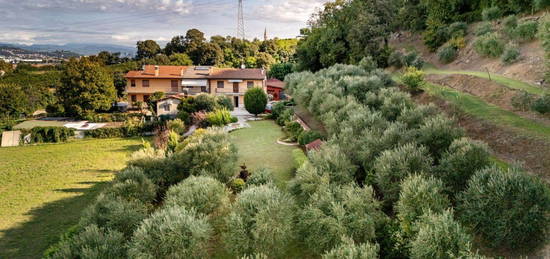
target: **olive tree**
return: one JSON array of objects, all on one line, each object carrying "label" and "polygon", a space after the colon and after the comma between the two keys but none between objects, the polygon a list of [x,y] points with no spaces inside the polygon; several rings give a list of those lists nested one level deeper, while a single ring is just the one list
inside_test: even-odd
[{"label": "olive tree", "polygon": [[229,192],[223,184],[213,178],[200,176],[196,177],[192,176],[182,182],[168,189],[164,203],[164,206],[173,206],[182,207],[188,209],[193,209],[202,214],[208,215],[220,208],[227,206],[229,202]]},{"label": "olive tree", "polygon": [[280,191],[275,187],[266,185],[252,187],[244,190],[237,196],[235,201],[231,206],[229,215],[226,218],[226,230],[222,235],[222,239],[228,251],[235,256],[241,256],[256,253],[264,253],[271,257],[282,257],[287,251],[288,246],[293,243],[296,237],[294,222],[294,216],[296,212],[296,206],[292,197]]},{"label": "olive tree", "polygon": [[156,198],[157,192],[157,186],[146,176],[141,168],[132,167],[128,167],[122,171],[117,174],[114,181],[112,186],[105,192],[108,194],[125,199],[129,201],[135,201],[143,203],[150,203]]},{"label": "olive tree", "polygon": [[191,210],[180,207],[173,206],[162,209],[152,215],[141,224],[134,234],[129,245],[128,257],[133,258],[205,258],[208,244],[213,232],[212,228],[206,219],[206,216]]},{"label": "olive tree", "polygon": [[413,143],[409,143],[391,150],[384,151],[376,160],[374,165],[374,169],[376,173],[376,177],[375,181],[378,186],[381,193],[382,193],[385,206],[390,207],[393,203],[397,201],[399,197],[401,181],[411,174],[431,171],[432,159],[428,153],[427,149],[423,146],[419,146]]},{"label": "olive tree", "polygon": [[472,228],[475,233],[484,239],[489,246],[516,249],[531,249],[543,244],[548,240],[550,221],[550,189],[539,178],[525,174],[516,169],[503,170],[496,167],[492,167],[477,172],[469,181],[467,189],[459,196],[459,203],[457,208],[460,220]]},{"label": "olive tree", "polygon": [[91,225],[84,228],[83,231],[69,238],[64,239],[54,248],[57,250],[45,258],[80,258],[84,259],[101,258],[106,258],[119,259],[127,258],[125,244],[126,240],[123,234],[114,230],[98,228],[96,225]]},{"label": "olive tree", "polygon": [[374,197],[373,189],[369,186],[363,187],[359,187],[353,184],[342,186],[330,186],[326,185],[320,188],[312,197],[300,215],[298,224],[304,244],[315,254],[321,254],[332,249],[342,243],[342,236],[346,236],[356,242],[361,243],[372,241],[375,237],[375,233],[376,229],[384,219],[384,215],[380,210],[380,204]]},{"label": "olive tree", "polygon": [[376,244],[367,243],[359,244],[355,244],[351,239],[341,245],[323,254],[322,257],[324,259],[338,259],[342,258],[351,259],[372,259],[379,258],[378,253],[380,247]]},{"label": "olive tree", "polygon": [[427,147],[430,153],[433,157],[437,159],[441,157],[454,140],[458,139],[464,136],[464,131],[460,128],[456,127],[454,120],[447,118],[442,115],[438,115],[427,120],[419,127],[418,132],[418,139],[419,143]]},{"label": "olive tree", "polygon": [[410,244],[411,258],[417,259],[428,258],[442,259],[451,258],[471,258],[471,245],[472,239],[458,222],[454,220],[452,210],[446,210],[440,213],[434,213],[430,212],[421,217],[419,221],[416,225],[417,229],[417,234]]},{"label": "olive tree", "polygon": [[413,226],[419,217],[428,211],[439,213],[450,207],[450,202],[446,195],[443,192],[444,188],[443,184],[440,180],[433,177],[429,177],[419,174],[415,174],[406,178],[401,184],[401,190],[399,198],[395,206],[395,210],[400,223],[401,229],[406,237],[411,237],[414,231]]}]

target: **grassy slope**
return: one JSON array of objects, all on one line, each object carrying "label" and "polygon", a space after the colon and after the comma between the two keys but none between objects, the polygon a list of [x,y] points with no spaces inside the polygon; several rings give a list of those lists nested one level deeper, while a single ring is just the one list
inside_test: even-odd
[{"label": "grassy slope", "polygon": [[[490,76],[493,81],[506,87],[519,90],[523,90],[529,93],[537,95],[541,95],[544,93],[544,89],[527,83],[509,78],[496,74],[491,74]],[[487,79],[489,79],[489,75],[485,72],[473,71],[464,71],[458,70],[454,71],[452,70],[443,70],[432,68],[428,68],[423,71],[427,74],[441,74],[445,75],[454,74],[458,74],[469,75]]]},{"label": "grassy slope", "polygon": [[472,115],[485,120],[491,121],[499,125],[502,125],[513,128],[524,134],[531,136],[541,137],[546,139],[550,139],[550,128],[537,122],[520,116],[512,112],[504,110],[497,106],[486,103],[482,100],[472,95],[460,92],[451,88],[439,85],[427,83],[423,88],[430,94],[438,96],[456,105],[465,112]]},{"label": "grassy slope", "polygon": [[276,143],[278,139],[284,135],[280,127],[270,120],[262,121],[250,121],[251,128],[241,129],[230,134],[231,140],[238,147],[239,160],[238,165],[245,163],[250,171],[261,168],[269,168],[273,173],[278,186],[284,187],[287,181],[293,177],[293,166],[292,150],[298,147],[281,145]]},{"label": "grassy slope", "polygon": [[61,144],[51,144],[0,149],[0,217],[0,258],[36,258],[69,227],[77,222],[82,212],[112,177],[114,171],[123,168],[130,152],[136,150],[141,145],[141,139],[109,139],[105,140],[84,140]]}]

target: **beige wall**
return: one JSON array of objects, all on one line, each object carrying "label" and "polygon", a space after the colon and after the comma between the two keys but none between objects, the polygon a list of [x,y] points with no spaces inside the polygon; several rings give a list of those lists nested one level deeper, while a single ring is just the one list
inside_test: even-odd
[{"label": "beige wall", "polygon": [[[177,115],[178,111],[177,107],[181,102],[180,100],[172,99],[168,99],[157,103],[157,114],[158,116],[165,115]],[[167,112],[164,108],[166,104],[167,105],[169,106],[169,110]]]},{"label": "beige wall", "polygon": [[[228,80],[210,80],[211,93],[213,94],[218,93],[233,93],[233,83]],[[267,91],[264,80],[242,80],[244,81],[239,83],[239,93],[243,94],[246,93],[247,89],[247,82],[250,81],[254,82],[254,86],[257,87],[261,87],[266,91]],[[224,81],[224,88],[217,88],[217,82],[220,81]]]},{"label": "beige wall", "polygon": [[[166,92],[172,92],[171,85],[171,79],[149,79],[149,87],[143,87],[143,79],[134,79],[136,82],[136,86],[131,88],[131,81],[132,79],[128,79],[127,82],[126,90],[128,94],[135,93],[145,93]],[[181,90],[181,80],[178,80],[178,90]]]}]

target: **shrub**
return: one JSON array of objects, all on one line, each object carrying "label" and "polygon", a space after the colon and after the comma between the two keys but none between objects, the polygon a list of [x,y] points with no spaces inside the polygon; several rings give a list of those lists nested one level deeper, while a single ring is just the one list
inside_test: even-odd
[{"label": "shrub", "polygon": [[343,258],[350,259],[370,259],[379,258],[378,253],[380,247],[376,244],[374,245],[370,243],[356,244],[351,240],[329,251],[322,255],[322,259],[339,259]]},{"label": "shrub", "polygon": [[467,35],[468,26],[467,23],[463,22],[454,22],[448,26],[448,33],[451,38],[455,38],[464,37]]},{"label": "shrub", "polygon": [[176,120],[171,120],[167,122],[167,126],[169,130],[173,131],[180,135],[183,135],[185,132],[185,123],[180,119],[174,119]]},{"label": "shrub", "polygon": [[478,54],[488,57],[493,57],[493,58],[501,56],[504,50],[505,44],[501,37],[498,33],[490,33],[481,36],[477,38],[474,42],[474,48]]},{"label": "shrub", "polygon": [[533,101],[532,106],[531,104],[531,109],[542,114],[550,113],[550,94],[546,94]]},{"label": "shrub", "polygon": [[239,256],[256,253],[264,253],[270,257],[274,257],[281,256],[285,254],[289,245],[293,244],[295,239],[294,223],[293,223],[296,207],[292,197],[280,191],[275,187],[264,185],[247,188],[239,194],[234,202],[231,206],[231,212],[226,218],[226,227],[227,231],[222,234],[222,239],[227,249],[235,256]]},{"label": "shrub", "polygon": [[33,127],[30,132],[31,136],[31,143],[58,143],[67,141],[70,137],[74,136],[74,129],[63,127]]},{"label": "shrub", "polygon": [[291,121],[294,115],[294,113],[293,109],[289,109],[287,108],[277,117],[276,121],[279,126],[284,126],[287,122]]},{"label": "shrub", "polygon": [[288,135],[289,140],[293,142],[297,140],[298,136],[303,132],[303,128],[302,128],[301,124],[295,121],[291,121],[286,123],[284,128]]},{"label": "shrub", "polygon": [[148,209],[148,205],[137,202],[130,202],[119,197],[115,197],[108,195],[100,194],[94,203],[91,205],[84,211],[79,223],[82,228],[91,225],[96,225],[101,228],[116,230],[124,234],[125,237],[130,237],[139,224],[147,217]]},{"label": "shrub", "polygon": [[407,127],[412,129],[420,127],[424,122],[426,120],[439,114],[439,110],[432,104],[428,105],[419,105],[409,108],[404,109],[401,113],[397,120],[399,122],[404,123]]},{"label": "shrub", "polygon": [[446,42],[450,39],[449,32],[447,26],[441,23],[433,22],[428,24],[427,28],[424,34],[424,42],[428,49],[432,52],[436,50]]},{"label": "shrub", "polygon": [[410,245],[411,253],[411,258],[471,258],[471,246],[472,238],[466,232],[460,224],[453,219],[452,210],[447,210],[439,214],[429,213],[425,214],[417,224],[417,233]]},{"label": "shrub", "polygon": [[249,186],[269,185],[274,183],[274,180],[273,175],[269,169],[261,169],[254,171],[248,178],[246,183],[248,187]]},{"label": "shrub", "polygon": [[520,91],[520,92],[515,95],[511,98],[511,103],[514,108],[521,111],[526,111],[530,110],[531,106],[535,99],[534,95],[527,92],[523,90]]},{"label": "shrub", "polygon": [[309,154],[309,160],[311,165],[317,169],[319,174],[326,174],[329,178],[331,183],[342,184],[347,184],[354,181],[354,177],[357,167],[352,164],[350,160],[337,144],[325,143],[319,151],[311,152]]},{"label": "shrub", "polygon": [[475,172],[491,165],[489,149],[485,143],[468,139],[468,138],[455,139],[447,150],[442,156],[438,167],[435,174],[442,180],[449,189],[451,194],[455,194],[465,189],[467,182]]},{"label": "shrub", "polygon": [[393,51],[388,58],[388,65],[392,66],[396,68],[400,68],[403,67],[404,59],[403,53],[402,53],[399,51]]},{"label": "shrub", "polygon": [[342,186],[324,186],[317,191],[311,198],[309,203],[302,211],[298,225],[300,232],[304,239],[304,243],[316,254],[321,254],[338,246],[342,243],[342,236],[348,237],[355,242],[362,243],[374,240],[376,228],[381,225],[385,215],[379,210],[380,204],[374,197],[374,193],[371,187],[367,186],[363,188],[351,184]]},{"label": "shrub", "polygon": [[220,109],[224,109],[230,111],[234,110],[234,106],[230,97],[223,95],[218,95],[220,96],[216,96],[216,100],[217,104]]},{"label": "shrub", "polygon": [[272,119],[277,120],[282,113],[287,109],[285,102],[281,102],[281,101],[273,104],[271,113]]},{"label": "shrub", "polygon": [[326,174],[320,173],[318,169],[314,167],[309,163],[304,163],[303,166],[299,167],[297,171],[296,175],[293,179],[289,181],[288,185],[288,189],[291,194],[301,203],[306,203],[317,190],[322,186],[330,184],[330,177]]},{"label": "shrub", "polygon": [[519,59],[520,55],[520,51],[517,45],[513,44],[507,44],[505,48],[503,53],[501,57],[502,62],[507,65],[513,64],[514,63]]},{"label": "shrub", "polygon": [[422,69],[422,68],[424,65],[424,61],[420,55],[415,51],[412,51],[404,55],[403,60],[404,64],[403,65],[408,67],[411,66],[415,67],[418,69]]},{"label": "shrub", "polygon": [[449,45],[445,45],[439,49],[438,53],[438,57],[439,59],[442,63],[446,64],[450,63],[455,60],[458,54],[458,49],[453,46]]},{"label": "shrub", "polygon": [[218,104],[215,96],[208,94],[200,94],[195,97],[191,99],[187,98],[188,99],[192,102],[192,110],[188,111],[190,113],[201,111],[208,112],[214,111],[217,108]]},{"label": "shrub", "polygon": [[244,180],[240,178],[236,178],[232,180],[230,186],[232,190],[234,193],[238,193],[242,191],[245,187],[246,184]]},{"label": "shrub", "polygon": [[482,17],[484,21],[489,21],[497,19],[503,16],[502,11],[498,6],[494,6],[492,7],[483,9],[482,13]]},{"label": "shrub", "polygon": [[229,110],[225,109],[218,109],[211,112],[210,111],[207,115],[206,120],[209,124],[209,125],[216,126],[223,126],[228,124],[231,123],[232,119]]},{"label": "shrub", "polygon": [[304,163],[308,161],[308,159],[305,153],[300,149],[295,149],[292,151],[292,155],[294,163],[294,167],[295,169],[299,169]]},{"label": "shrub", "polygon": [[491,33],[495,32],[494,31],[492,24],[489,22],[481,22],[476,28],[474,34],[477,36],[482,36]]},{"label": "shrub", "polygon": [[443,193],[444,189],[443,182],[435,178],[417,174],[406,177],[401,184],[401,190],[398,201],[395,206],[395,210],[401,226],[401,228],[406,237],[412,237],[414,233],[413,226],[417,219],[425,213],[429,211],[436,213],[439,213],[450,207],[450,202],[446,195]]},{"label": "shrub", "polygon": [[129,245],[129,250],[128,254],[130,258],[205,258],[207,255],[207,249],[208,243],[213,233],[212,228],[204,216],[192,210],[176,207],[167,207],[155,213],[149,218],[145,220],[136,231]]},{"label": "shrub", "polygon": [[404,84],[412,91],[417,91],[423,86],[424,82],[424,75],[423,71],[416,69],[418,68],[412,67],[408,67],[405,73],[402,77],[401,79]]},{"label": "shrub", "polygon": [[244,99],[245,107],[247,111],[256,116],[259,114],[264,112],[268,101],[267,96],[263,89],[256,87],[249,89],[245,94]]},{"label": "shrub", "polygon": [[311,130],[305,130],[307,131],[303,131],[298,137],[298,143],[301,145],[306,145],[314,141],[314,140],[321,139],[322,137],[322,136],[319,132]]},{"label": "shrub", "polygon": [[518,25],[518,20],[516,16],[514,15],[510,15],[504,19],[502,23],[504,32],[510,37],[513,37],[514,32],[516,29]]},{"label": "shrub", "polygon": [[112,187],[107,190],[106,194],[122,198],[129,201],[134,201],[139,202],[144,204],[151,203],[156,197],[157,187],[144,173],[142,169],[132,167],[128,167],[122,171],[117,174],[113,183]]},{"label": "shrub", "polygon": [[464,132],[462,129],[455,126],[455,121],[447,118],[442,115],[438,115],[425,121],[423,125],[418,129],[418,139],[419,143],[427,147],[430,153],[434,158],[438,159],[447,149],[455,139],[458,139],[464,136]]},{"label": "shrub", "polygon": [[429,154],[427,149],[422,146],[418,146],[414,144],[407,144],[391,150],[386,150],[375,160],[374,167],[376,174],[376,183],[380,191],[383,195],[383,200],[388,207],[398,200],[400,191],[400,185],[401,181],[411,174],[415,173],[430,172],[431,170],[432,159]]},{"label": "shrub", "polygon": [[382,89],[379,94],[378,97],[382,103],[379,109],[384,118],[389,121],[395,121],[400,115],[403,110],[414,106],[413,102],[409,94],[395,89]]},{"label": "shrub", "polygon": [[514,38],[520,41],[528,41],[532,40],[536,37],[538,29],[538,23],[535,21],[527,21],[519,24],[517,26],[513,32],[512,34],[513,38]]},{"label": "shrub", "polygon": [[164,203],[164,206],[168,207],[173,206],[195,211],[208,216],[218,209],[226,207],[229,203],[229,193],[223,184],[213,178],[200,176],[199,177],[191,176],[180,183],[168,189]]},{"label": "shrub", "polygon": [[126,248],[124,235],[118,231],[101,229],[95,225],[91,225],[87,227],[80,233],[70,238],[63,240],[59,243],[55,252],[46,258],[96,258],[110,258],[114,259],[121,258],[127,258],[126,253]]},{"label": "shrub", "polygon": [[550,5],[550,1],[548,0],[533,0],[533,6],[535,11],[538,11],[543,9],[549,6]]},{"label": "shrub", "polygon": [[196,132],[179,145],[176,153],[170,159],[175,163],[179,162],[179,166],[183,166],[183,169],[191,175],[200,176],[210,176],[225,184],[233,176],[235,165],[237,160],[236,147],[230,142],[228,134],[221,129],[211,128],[201,132]]},{"label": "shrub", "polygon": [[465,223],[491,247],[498,247],[514,249],[532,249],[544,243],[547,239],[549,233],[550,219],[550,189],[539,178],[528,175],[515,169],[504,171],[496,167],[492,167],[478,172],[469,180],[468,187],[460,196],[458,208],[460,219]]}]

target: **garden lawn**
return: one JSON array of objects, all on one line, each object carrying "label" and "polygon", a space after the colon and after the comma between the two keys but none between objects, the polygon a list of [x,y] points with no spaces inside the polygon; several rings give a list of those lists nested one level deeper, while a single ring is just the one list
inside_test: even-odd
[{"label": "garden lawn", "polygon": [[270,120],[264,120],[262,121],[249,121],[251,128],[240,129],[229,134],[232,142],[237,146],[239,158],[238,165],[245,163],[249,171],[253,172],[258,169],[263,168],[267,168],[271,170],[278,186],[282,187],[286,186],[286,182],[293,177],[294,166],[292,154],[292,151],[299,147],[293,146],[286,146],[277,144],[277,140],[285,135],[280,127],[274,122]]},{"label": "garden lawn", "polygon": [[58,239],[59,235],[63,233],[71,226],[77,223],[83,210],[87,207],[112,178],[114,172],[124,167],[130,153],[140,148],[142,141],[138,138],[132,139],[101,139],[72,141],[68,143],[6,148],[0,148],[0,258],[40,258],[44,250]]}]

